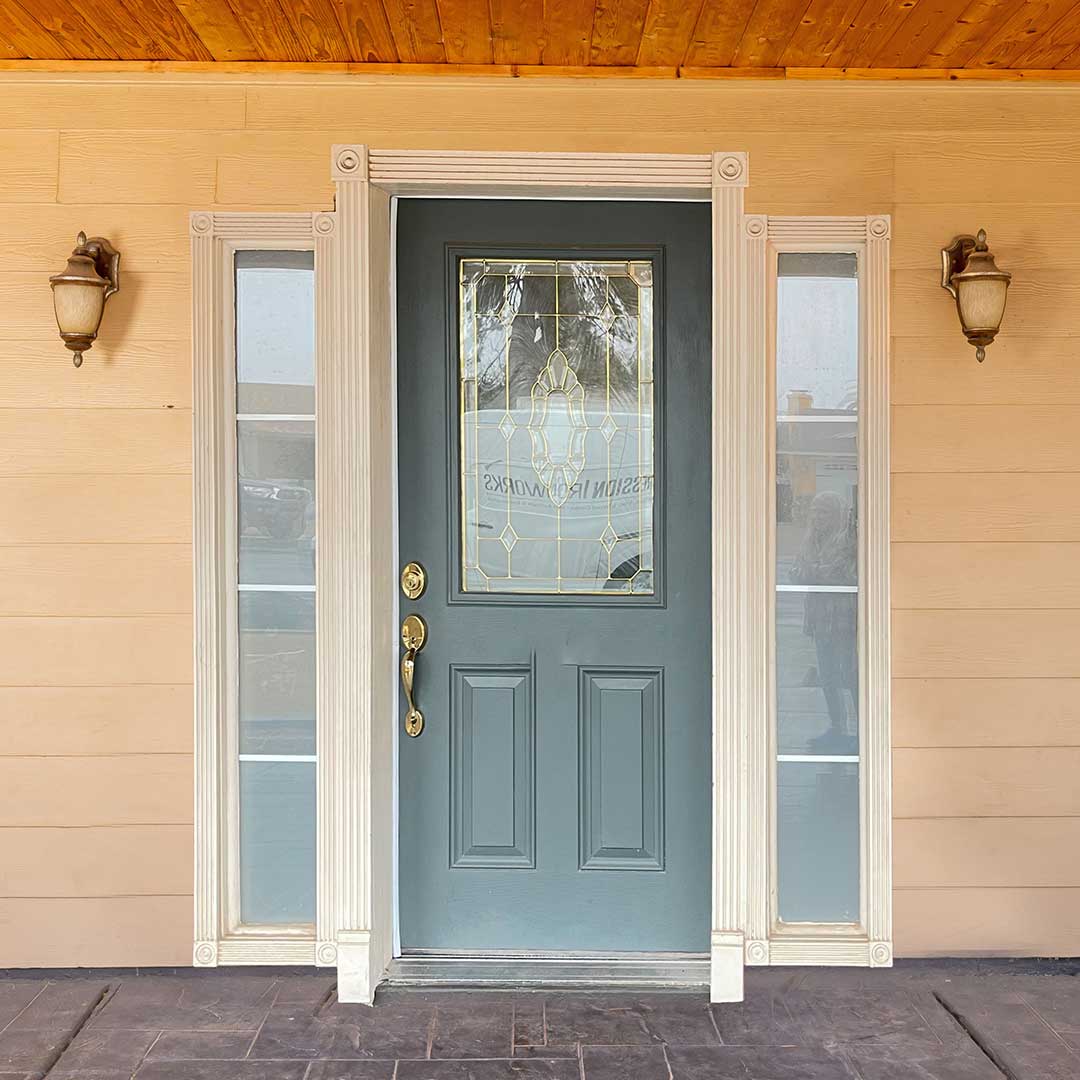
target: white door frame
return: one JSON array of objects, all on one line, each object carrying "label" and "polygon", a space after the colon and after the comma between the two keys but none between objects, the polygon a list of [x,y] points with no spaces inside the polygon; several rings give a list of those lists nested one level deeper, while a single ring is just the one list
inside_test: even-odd
[{"label": "white door frame", "polygon": [[[304,213],[192,212],[193,398],[195,625],[195,832],[194,964],[314,963],[337,968],[340,1000],[369,1003],[394,954],[396,824],[394,790],[397,707],[397,578],[392,224],[393,196],[698,200],[712,205],[712,686],[713,820],[710,979],[712,1001],[741,1001],[744,964],[848,964],[887,966],[892,963],[889,690],[889,217],[789,218],[743,214],[747,155],[629,155],[375,151],[351,144],[332,148],[335,211]],[[831,245],[862,252],[864,292],[861,474],[864,570],[862,847],[863,917],[859,926],[821,924],[774,928],[770,921],[771,804],[769,642],[767,367],[772,363],[767,331],[768,249],[793,244],[808,251]],[[230,633],[231,425],[226,407],[232,367],[232,252],[245,247],[314,248],[316,272],[318,776],[317,906],[315,927],[256,927],[232,934],[222,903],[235,870],[227,854],[236,814],[225,795],[235,644]]]},{"label": "white door frame", "polygon": [[765,570],[760,540],[765,511],[764,379],[748,338],[748,250],[743,204],[749,169],[745,152],[720,152],[709,155],[369,151],[364,145],[338,145],[331,151],[337,210],[319,219],[334,239],[329,269],[318,289],[336,332],[320,354],[318,374],[319,441],[317,455],[320,517],[329,527],[319,527],[319,696],[321,777],[320,908],[316,957],[320,964],[337,964],[339,1000],[370,1003],[393,954],[394,900],[393,742],[397,717],[395,596],[398,565],[393,526],[395,481],[391,223],[391,196],[629,199],[686,199],[712,202],[712,412],[712,605],[713,887],[710,964],[712,1001],[741,1001],[751,865],[749,834],[748,732],[765,725]]}]

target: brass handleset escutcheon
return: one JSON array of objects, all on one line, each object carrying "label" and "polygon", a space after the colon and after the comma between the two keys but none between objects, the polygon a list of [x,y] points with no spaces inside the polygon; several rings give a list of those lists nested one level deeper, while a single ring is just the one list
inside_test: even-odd
[{"label": "brass handleset escutcheon", "polygon": [[406,651],[402,657],[400,667],[402,684],[408,707],[405,719],[405,730],[407,735],[414,738],[419,736],[423,731],[424,719],[422,712],[416,707],[413,695],[416,656],[423,648],[426,641],[427,631],[425,622],[419,615],[409,614],[403,621],[401,627],[401,640]]},{"label": "brass handleset escutcheon", "polygon": [[412,560],[401,570],[400,583],[403,594],[410,600],[415,600],[422,596],[426,588],[426,572],[421,564]]}]

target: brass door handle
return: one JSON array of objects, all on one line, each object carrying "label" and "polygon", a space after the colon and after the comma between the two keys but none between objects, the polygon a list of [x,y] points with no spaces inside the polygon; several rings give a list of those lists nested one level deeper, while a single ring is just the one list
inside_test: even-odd
[{"label": "brass door handle", "polygon": [[419,736],[423,731],[424,719],[422,712],[416,707],[413,692],[416,658],[426,642],[427,632],[426,624],[420,616],[411,613],[403,620],[401,628],[401,640],[406,651],[402,656],[400,664],[401,680],[408,708],[405,719],[405,730],[407,735],[414,738]]}]

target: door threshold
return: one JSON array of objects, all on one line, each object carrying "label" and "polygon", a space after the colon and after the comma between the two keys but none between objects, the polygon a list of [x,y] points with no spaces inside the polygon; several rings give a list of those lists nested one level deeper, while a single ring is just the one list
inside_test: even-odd
[{"label": "door threshold", "polygon": [[575,989],[650,988],[673,989],[698,989],[709,986],[709,958],[707,954],[679,953],[515,953],[511,952],[461,953],[438,951],[409,952],[392,960],[387,973],[387,985],[459,988],[481,988],[512,987]]}]

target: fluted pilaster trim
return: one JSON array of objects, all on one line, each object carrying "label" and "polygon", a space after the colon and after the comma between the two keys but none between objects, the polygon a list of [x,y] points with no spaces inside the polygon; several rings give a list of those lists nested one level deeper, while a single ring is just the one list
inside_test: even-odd
[{"label": "fluted pilaster trim", "polygon": [[763,474],[765,446],[760,437],[761,419],[755,414],[761,397],[760,372],[753,369],[748,337],[747,250],[742,197],[749,178],[745,154],[719,153],[713,155],[713,313],[712,572],[713,660],[712,683],[713,739],[713,872],[711,996],[714,1001],[741,1000],[748,888],[750,877],[747,732],[761,716],[757,690],[763,676],[754,665],[763,654],[757,598],[761,558],[754,545],[761,532],[757,510],[761,497],[754,485]]}]

